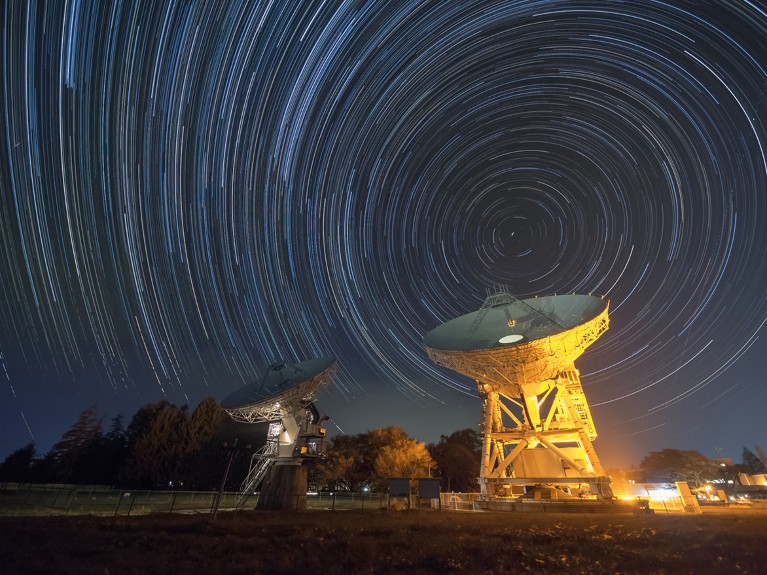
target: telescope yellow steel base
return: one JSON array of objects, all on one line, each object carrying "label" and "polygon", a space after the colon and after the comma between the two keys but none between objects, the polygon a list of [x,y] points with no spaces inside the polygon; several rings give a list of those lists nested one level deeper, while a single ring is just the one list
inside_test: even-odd
[{"label": "telescope yellow steel base", "polygon": [[556,486],[575,496],[604,499],[613,498],[609,479],[605,475],[592,443],[596,436],[594,425],[581,385],[578,371],[572,365],[551,379],[519,386],[520,396],[512,397],[497,391],[491,386],[478,382],[480,394],[483,400],[483,453],[479,480],[483,498],[490,499],[521,496],[535,486],[544,485]]}]

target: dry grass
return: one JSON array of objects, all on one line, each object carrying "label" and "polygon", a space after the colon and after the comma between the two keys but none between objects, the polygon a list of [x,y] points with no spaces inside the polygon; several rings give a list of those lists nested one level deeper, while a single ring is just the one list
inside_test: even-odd
[{"label": "dry grass", "polygon": [[438,573],[666,573],[767,573],[767,513],[724,511],[700,516],[420,512],[309,512],[286,514],[256,512],[220,513],[214,522],[209,515],[170,515],[117,518],[82,517],[0,518],[0,571],[8,575],[17,573],[104,574],[243,574],[264,573],[275,574]]}]

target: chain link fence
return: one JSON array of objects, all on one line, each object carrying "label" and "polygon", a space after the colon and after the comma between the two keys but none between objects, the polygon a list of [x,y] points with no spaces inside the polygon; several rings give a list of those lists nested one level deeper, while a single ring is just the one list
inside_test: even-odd
[{"label": "chain link fence", "polygon": [[307,494],[307,509],[314,509],[337,510],[367,510],[384,509],[388,508],[389,498],[387,494],[383,493],[363,492],[364,493],[342,492],[321,492]]},{"label": "chain link fence", "polygon": [[[81,515],[124,516],[158,513],[208,513],[215,510],[219,491],[120,490],[102,486],[50,485],[36,484],[1,484],[0,489],[0,515],[10,516],[47,515]],[[319,492],[306,495],[307,509],[328,510],[368,510],[387,509],[389,501],[388,494],[382,493]],[[217,506],[219,510],[234,510],[237,506],[238,492],[223,492]],[[255,509],[259,494],[254,493],[239,505],[241,509]]]},{"label": "chain link fence", "polygon": [[[0,487],[0,514],[8,516],[19,515],[99,515],[126,516],[152,513],[211,512],[219,494],[215,491],[170,491],[148,490],[122,490],[101,486],[44,485],[32,484],[5,484]],[[220,509],[234,508],[238,494],[234,492],[224,492],[219,505]],[[253,507],[256,497],[251,497]]]}]

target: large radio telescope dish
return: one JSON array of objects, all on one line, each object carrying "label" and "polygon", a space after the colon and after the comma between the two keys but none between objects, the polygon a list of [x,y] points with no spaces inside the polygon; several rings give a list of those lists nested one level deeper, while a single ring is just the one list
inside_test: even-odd
[{"label": "large radio telescope dish", "polygon": [[327,388],[336,370],[336,360],[329,357],[321,357],[290,365],[279,363],[271,365],[260,380],[239,389],[222,401],[221,405],[234,420],[249,423],[277,421],[288,415],[297,413],[305,408],[315,400],[317,396]]},{"label": "large radio telescope dish", "polygon": [[437,363],[488,385],[494,390],[519,395],[519,384],[529,381],[541,381],[552,378],[569,366],[608,328],[608,302],[598,297],[586,295],[550,296],[520,300],[502,292],[490,297],[480,310],[450,320],[428,333],[424,340],[430,358]]},{"label": "large radio telescope dish", "polygon": [[425,336],[424,341],[429,357],[436,363],[476,380],[483,407],[482,431],[483,445],[479,482],[484,499],[499,499],[521,496],[540,485],[554,485],[568,496],[583,495],[586,485],[590,494],[604,498],[612,497],[609,484],[592,444],[597,434],[574,361],[608,329],[608,302],[589,295],[551,296],[519,300],[504,290],[489,295],[479,310],[453,319],[434,329]]}]

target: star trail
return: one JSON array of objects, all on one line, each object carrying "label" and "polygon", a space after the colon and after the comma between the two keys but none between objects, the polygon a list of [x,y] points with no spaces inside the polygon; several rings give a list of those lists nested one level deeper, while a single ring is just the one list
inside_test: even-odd
[{"label": "star trail", "polygon": [[578,362],[600,437],[595,444],[607,464],[637,462],[647,451],[673,447],[739,457],[742,446],[766,441],[762,420],[767,397],[762,359],[767,316],[767,16],[765,6],[751,1],[375,1],[321,2],[9,1],[3,4],[1,174],[0,416],[4,422],[2,456],[34,439],[45,451],[89,405],[130,417],[141,404],[162,399],[193,406],[209,394],[219,399],[257,378],[268,363],[332,354],[340,362],[334,388],[319,404],[347,433],[394,424],[428,442],[480,421],[475,383],[430,363],[421,341],[429,329],[479,307],[489,286],[503,283],[518,297],[576,292],[600,294],[611,300],[611,328]]}]

